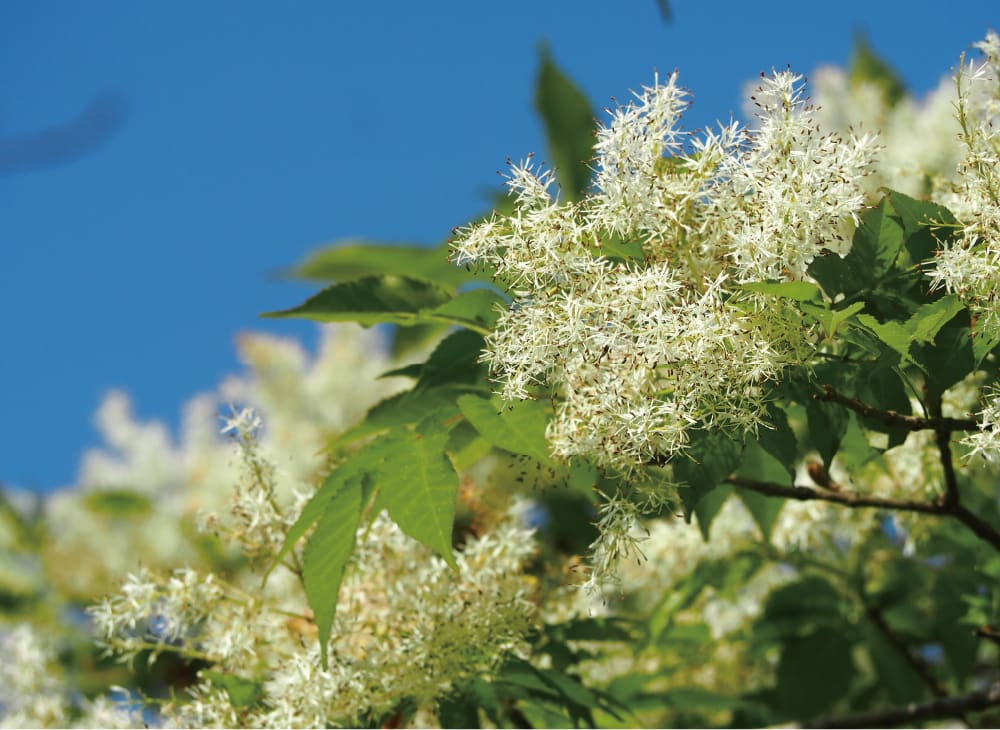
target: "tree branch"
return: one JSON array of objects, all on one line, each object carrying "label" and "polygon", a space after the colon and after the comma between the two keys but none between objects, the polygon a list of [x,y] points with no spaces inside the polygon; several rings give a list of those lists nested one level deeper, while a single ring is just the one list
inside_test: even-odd
[{"label": "tree branch", "polygon": [[1000,633],[988,626],[983,626],[975,629],[974,635],[979,638],[983,638],[1000,645]]},{"label": "tree branch", "polygon": [[867,598],[862,594],[861,598],[866,614],[876,628],[918,676],[936,698],[944,698],[948,694],[933,673],[929,665],[920,657],[912,652],[904,640],[886,621],[880,608],[868,602]]},{"label": "tree branch", "polygon": [[803,501],[814,500],[830,502],[853,508],[871,508],[912,512],[953,517],[963,524],[978,537],[1000,551],[1000,533],[991,525],[970,511],[959,503],[949,503],[947,499],[931,502],[895,499],[861,495],[845,491],[833,491],[828,489],[799,486],[788,486],[770,482],[763,482],[736,476],[730,476],[722,481],[728,484],[769,496],[793,499]]},{"label": "tree branch", "polygon": [[949,432],[958,431],[971,431],[978,430],[979,425],[975,419],[960,419],[944,417],[939,415],[929,418],[903,414],[890,410],[880,410],[866,404],[858,399],[848,397],[837,392],[829,385],[823,384],[823,394],[814,396],[817,400],[837,403],[861,415],[881,422],[887,425],[906,429],[911,431],[930,430]]},{"label": "tree branch", "polygon": [[[958,507],[960,503],[960,495],[953,463],[953,458],[950,446],[951,432],[943,428],[938,428],[935,435],[944,474],[946,488],[944,504],[949,507]],[[941,398],[937,398],[931,405],[932,415],[940,418],[942,410]]]},{"label": "tree branch", "polygon": [[845,491],[834,491],[827,489],[802,486],[788,486],[770,482],[763,482],[731,475],[722,481],[731,485],[770,496],[794,499],[802,501],[815,500],[830,502],[853,508],[875,508],[936,514],[942,514],[943,506],[936,503],[894,499],[861,495]]},{"label": "tree branch", "polygon": [[803,723],[802,728],[862,728],[889,727],[927,720],[951,718],[957,717],[966,712],[980,711],[1000,705],[1000,684],[996,684],[985,690],[980,690],[961,695],[940,698],[923,703],[913,703],[903,706],[839,716],[827,717]]}]

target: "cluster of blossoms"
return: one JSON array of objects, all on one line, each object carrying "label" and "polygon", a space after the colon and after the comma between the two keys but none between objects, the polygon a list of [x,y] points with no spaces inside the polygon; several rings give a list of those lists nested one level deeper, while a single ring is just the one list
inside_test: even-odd
[{"label": "cluster of blossoms", "polygon": [[1000,36],[992,32],[977,47],[986,55],[983,63],[960,67],[956,80],[958,88],[958,118],[965,155],[958,169],[957,179],[952,189],[938,196],[960,220],[962,226],[958,242],[940,253],[931,276],[935,284],[959,295],[980,318],[978,328],[987,336],[1000,330],[1000,287],[997,282],[1000,271],[1000,133],[996,128],[1000,118]]},{"label": "cluster of blossoms", "polygon": [[[958,217],[961,227],[957,243],[941,251],[930,274],[934,284],[958,295],[976,316],[975,335],[995,341],[1000,339],[1000,132],[997,127],[1000,122],[1000,36],[991,31],[985,40],[975,45],[985,56],[984,62],[960,66],[955,80],[958,89],[957,114],[965,156],[958,168],[957,180],[938,198]],[[984,394],[987,400],[981,416],[982,430],[966,439],[975,452],[994,458],[1000,455],[1000,424],[997,417],[1000,406],[995,392]]]},{"label": "cluster of blossoms", "polygon": [[810,353],[809,335],[766,301],[739,288],[749,281],[802,279],[811,260],[824,251],[845,254],[864,199],[862,181],[875,150],[873,137],[820,132],[802,92],[802,78],[787,71],[763,79],[756,95],[760,123],[754,131],[731,125],[697,138],[678,128],[687,101],[675,75],[637,95],[637,100],[614,113],[610,125],[597,131],[594,190],[578,204],[563,202],[551,194],[553,175],[524,164],[512,166],[509,185],[515,198],[515,213],[460,230],[454,243],[457,263],[488,263],[516,298],[488,340],[487,359],[506,399],[532,398],[536,384],[547,383],[557,393],[558,403],[548,433],[553,452],[560,456],[586,455],[598,463],[627,471],[684,450],[692,427],[751,431],[764,422],[763,386]]},{"label": "cluster of blossoms", "polygon": [[128,703],[117,702],[105,696],[91,700],[78,696],[78,692],[54,670],[58,662],[56,643],[29,624],[22,623],[8,628],[0,627],[0,656],[4,657],[0,665],[0,727],[10,728],[29,727],[123,728],[143,726],[143,720]]},{"label": "cluster of blossoms", "polygon": [[[814,79],[820,123],[829,130],[843,130],[856,123],[878,130],[881,145],[877,163],[868,179],[868,190],[874,195],[883,186],[919,197],[927,197],[947,207],[958,218],[958,241],[940,250],[929,272],[931,285],[958,295],[976,316],[975,336],[995,339],[1000,331],[1000,134],[996,129],[1000,118],[1000,36],[991,30],[976,46],[983,59],[960,65],[954,78],[943,79],[939,87],[919,103],[908,95],[892,103],[876,84],[852,82],[840,68],[820,68]],[[967,410],[979,411],[981,430],[963,440],[972,453],[993,459],[1000,455],[1000,431],[995,394],[982,393],[983,403]]]},{"label": "cluster of blossoms", "polygon": [[956,135],[955,106],[955,84],[951,78],[943,78],[935,89],[921,100],[907,94],[895,100],[877,83],[852,78],[843,68],[828,66],[817,69],[809,78],[816,109],[816,119],[825,131],[845,131],[851,128],[877,130],[880,147],[876,163],[865,178],[865,189],[871,199],[877,199],[885,188],[899,191],[912,197],[923,198],[952,180],[963,157],[963,149]]},{"label": "cluster of blossoms", "polygon": [[[817,501],[788,502],[765,531],[740,499],[730,498],[712,519],[709,541],[678,517],[642,521],[672,499],[640,469],[684,452],[695,429],[718,429],[740,434],[767,427],[767,390],[789,367],[810,362],[818,343],[790,305],[745,285],[758,281],[803,281],[815,256],[847,254],[857,214],[877,184],[933,196],[958,214],[963,226],[958,243],[940,254],[930,278],[968,303],[984,333],[998,332],[999,143],[991,125],[1000,111],[1000,39],[992,33],[980,46],[988,61],[959,75],[961,142],[909,155],[914,128],[942,138],[941,92],[922,111],[908,99],[891,108],[871,89],[848,89],[834,73],[822,77],[821,90],[882,130],[883,164],[873,170],[874,138],[855,135],[837,119],[835,100],[814,110],[803,97],[802,78],[786,71],[763,78],[753,97],[759,122],[752,130],[733,124],[695,136],[678,126],[688,101],[675,76],[642,92],[597,133],[594,188],[580,203],[568,203],[553,195],[554,175],[524,163],[510,168],[516,212],[462,230],[455,241],[457,261],[489,265],[516,300],[489,337],[485,356],[508,399],[533,398],[550,386],[557,401],[547,435],[554,454],[585,457],[628,476],[629,494],[602,495],[587,589],[615,584],[621,606],[647,616],[661,596],[683,593],[694,573],[753,554],[759,567],[763,541],[776,559],[724,585],[704,584],[675,617],[719,640],[739,634],[761,615],[772,590],[801,576],[796,557],[842,555],[882,530],[881,515]],[[125,396],[112,394],[98,416],[111,448],[86,455],[78,488],[46,500],[42,567],[57,590],[78,603],[119,586],[88,612],[106,650],[124,661],[173,654],[204,668],[180,700],[151,701],[158,709],[147,718],[175,726],[319,727],[398,720],[406,704],[419,708],[415,723],[434,724],[434,705],[477,677],[491,677],[509,656],[533,659],[529,636],[539,619],[556,624],[575,614],[612,613],[615,598],[602,604],[564,586],[539,597],[539,583],[525,572],[537,546],[519,506],[470,536],[455,554],[457,572],[381,514],[360,529],[341,589],[324,667],[302,579],[303,550],[295,548],[262,587],[260,570],[277,552],[329,462],[321,448],[393,385],[375,377],[390,366],[371,335],[344,327],[328,338],[313,364],[296,345],[264,337],[244,338],[242,350],[255,375],[227,381],[218,393],[192,402],[176,444],[161,425],[136,423]],[[0,668],[0,724],[121,726],[142,723],[127,704],[73,699],[53,668],[54,648],[22,623],[0,630],[0,655],[15,658]],[[861,466],[833,459],[829,477],[855,494],[930,500],[942,490],[942,467],[932,431],[919,431]],[[740,655],[735,641],[716,641],[684,683],[736,693],[769,682],[767,658]],[[970,454],[1000,455],[1000,397],[975,373],[944,395],[955,418],[979,409],[981,429],[964,440]],[[604,682],[626,672],[665,673],[675,658],[660,647],[637,659],[633,643],[579,666],[585,678]],[[487,463],[499,490],[477,483],[477,500],[508,503],[512,482]],[[12,572],[0,550],[0,576],[27,596],[46,590]],[[219,437],[218,407],[227,401],[241,404],[226,419]],[[793,483],[807,485],[812,474],[801,464]],[[849,438],[867,438],[854,420]],[[754,669],[723,675],[722,666]],[[896,523],[910,541],[911,522]]]},{"label": "cluster of blossoms", "polygon": [[[425,711],[432,711],[435,700],[455,690],[471,677],[487,673],[511,654],[527,656],[525,637],[534,625],[534,605],[530,600],[531,584],[522,567],[535,551],[531,531],[519,526],[513,516],[489,533],[469,540],[456,555],[458,571],[453,570],[382,515],[358,532],[358,547],[341,590],[339,606],[329,646],[329,667],[322,667],[315,626],[300,582],[291,570],[277,571],[263,590],[258,584],[240,586],[187,569],[163,577],[144,570],[129,576],[120,591],[89,610],[109,651],[128,661],[144,651],[171,652],[206,663],[210,669],[183,702],[163,704],[160,711],[171,724],[184,727],[319,727],[356,724],[366,717],[382,717],[398,710],[404,697]],[[239,703],[217,678],[222,674],[253,685],[258,696],[253,703]]]},{"label": "cluster of blossoms", "polygon": [[268,414],[267,429],[250,429],[255,452],[274,469],[267,479],[274,492],[268,497],[257,487],[239,492],[238,499],[271,499],[288,508],[296,503],[298,493],[308,493],[326,463],[321,451],[328,437],[354,424],[374,402],[399,390],[401,380],[377,378],[392,365],[379,334],[349,324],[323,327],[316,356],[312,357],[295,341],[263,334],[241,334],[238,352],[247,371],[227,377],[215,391],[196,396],[184,406],[178,436],[172,437],[165,423],[138,420],[127,395],[117,391],[107,394],[94,419],[105,444],[84,454],[76,483],[47,497],[41,507],[49,532],[42,554],[46,578],[69,597],[85,602],[113,589],[140,559],[146,567],[167,569],[180,563],[211,570],[217,557],[193,527],[200,514],[227,512],[234,497],[233,484],[260,484],[247,460],[234,457],[233,439],[244,442],[238,430],[220,434],[219,412],[226,413],[230,403],[241,404],[223,425],[227,425],[247,406]]}]

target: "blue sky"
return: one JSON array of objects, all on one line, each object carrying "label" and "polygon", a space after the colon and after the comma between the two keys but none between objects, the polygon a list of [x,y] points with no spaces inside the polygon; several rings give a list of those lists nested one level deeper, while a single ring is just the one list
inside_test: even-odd
[{"label": "blue sky", "polygon": [[322,243],[353,235],[388,241],[436,242],[485,207],[485,191],[498,185],[505,158],[543,150],[542,133],[531,104],[539,40],[547,40],[558,63],[577,80],[598,109],[652,79],[653,71],[678,69],[696,99],[685,126],[696,127],[740,112],[742,84],[763,70],[788,66],[807,74],[823,63],[845,64],[855,29],[866,30],[872,44],[917,92],[927,91],[955,64],[959,53],[1000,23],[1000,6],[993,2],[963,2],[946,10],[941,2],[734,3],[672,0],[673,23],[662,23],[655,0],[510,0],[506,2],[186,2],[154,3],[23,0],[0,3],[0,164],[8,141],[65,124],[102,99],[95,112],[120,121],[108,139],[68,164],[9,171],[0,182],[0,484],[48,489],[72,483],[81,451],[99,442],[90,419],[104,392],[114,387],[130,391],[139,415],[176,424],[181,403],[239,369],[233,339],[242,330],[270,331],[314,341],[314,327],[304,322],[258,320],[258,313],[298,304],[313,287],[275,280],[274,274]]}]

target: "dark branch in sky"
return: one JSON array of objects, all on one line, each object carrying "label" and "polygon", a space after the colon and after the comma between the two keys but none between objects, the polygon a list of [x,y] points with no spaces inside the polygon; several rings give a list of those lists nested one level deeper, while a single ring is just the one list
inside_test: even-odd
[{"label": "dark branch in sky", "polygon": [[670,23],[672,20],[672,12],[669,0],[657,0],[657,5],[664,23]]},{"label": "dark branch in sky", "polygon": [[0,175],[9,175],[28,172],[69,163],[93,151],[112,136],[121,125],[126,115],[126,104],[122,97],[107,93],[96,96],[86,109],[74,119],[62,125],[30,134],[0,138]]}]

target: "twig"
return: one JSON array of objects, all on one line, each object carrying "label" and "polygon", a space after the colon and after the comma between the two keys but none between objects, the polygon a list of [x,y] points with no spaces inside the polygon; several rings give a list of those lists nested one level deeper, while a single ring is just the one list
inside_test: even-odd
[{"label": "twig", "polygon": [[1000,632],[998,632],[989,626],[984,626],[975,628],[974,635],[977,637],[986,639],[993,642],[993,643],[1000,644]]},{"label": "twig", "polygon": [[786,486],[775,483],[758,481],[735,476],[731,476],[722,481],[734,486],[770,496],[794,499],[802,501],[815,500],[830,502],[853,508],[871,508],[912,512],[953,517],[963,524],[978,537],[1000,551],[1000,533],[991,525],[970,511],[959,503],[949,503],[947,499],[931,502],[904,500],[861,495],[845,491],[839,491],[801,486]]},{"label": "twig", "polygon": [[936,503],[867,496],[840,490],[834,491],[826,489],[801,486],[788,486],[775,483],[758,481],[731,475],[722,481],[734,486],[770,496],[794,499],[802,501],[815,500],[830,502],[854,508],[876,508],[900,511],[907,511],[934,514],[942,514],[942,506]]},{"label": "twig", "polygon": [[[953,463],[953,458],[950,445],[951,433],[943,428],[938,428],[935,435],[945,479],[946,490],[944,504],[950,508],[960,506],[960,495]],[[941,417],[942,404],[939,396],[931,405],[933,417]]]},{"label": "twig", "polygon": [[858,399],[848,397],[837,392],[829,385],[823,384],[823,393],[815,396],[817,400],[833,402],[840,404],[861,415],[881,422],[887,425],[906,429],[911,431],[934,430],[939,432],[970,431],[978,430],[979,425],[975,419],[960,419],[945,417],[939,415],[929,418],[901,414],[892,410],[880,410],[866,404]]},{"label": "twig", "polygon": [[1000,705],[1000,684],[995,684],[988,689],[975,691],[962,695],[944,697],[923,703],[913,703],[903,706],[839,716],[826,717],[803,723],[802,728],[864,728],[887,727],[913,723],[926,720],[952,718],[957,717],[967,712],[976,712]]},{"label": "twig", "polygon": [[868,602],[866,598],[861,596],[867,616],[883,636],[914,671],[935,697],[942,698],[946,696],[947,692],[934,675],[931,669],[923,659],[913,653],[899,634],[889,626],[884,617],[880,608]]}]

